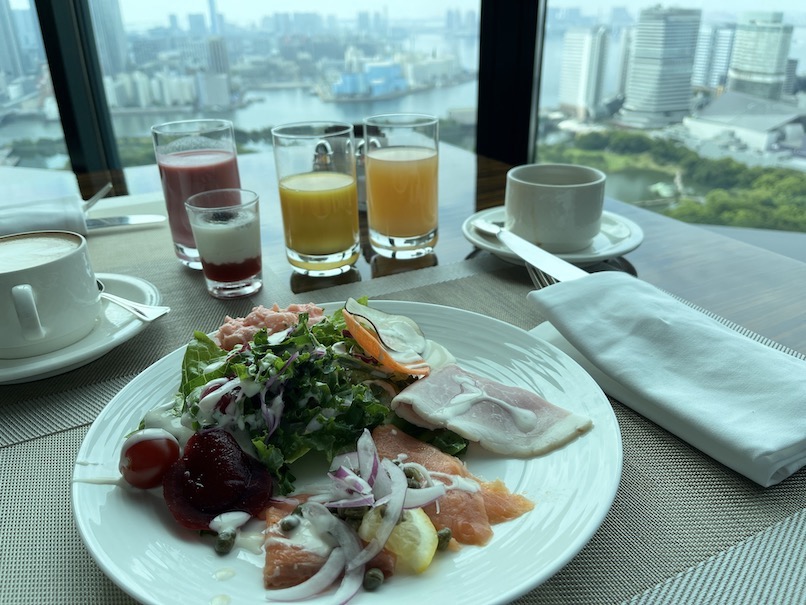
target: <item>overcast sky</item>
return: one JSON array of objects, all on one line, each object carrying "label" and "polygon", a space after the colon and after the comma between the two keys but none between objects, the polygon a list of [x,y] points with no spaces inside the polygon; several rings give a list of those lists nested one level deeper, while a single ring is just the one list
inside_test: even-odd
[{"label": "overcast sky", "polygon": [[[479,10],[479,0],[303,0],[217,0],[218,11],[232,22],[245,26],[258,22],[261,17],[278,12],[316,12],[352,18],[360,11],[376,12],[386,10],[390,19],[404,19],[413,16],[432,16],[441,19],[448,9]],[[189,13],[207,11],[208,0],[120,0],[124,22],[132,26],[166,23],[168,12],[183,18]],[[705,12],[719,11],[776,10],[784,12],[806,11],[806,2],[802,0],[773,0],[761,8],[757,0],[679,0],[662,5],[696,8],[702,7]],[[658,3],[651,0],[549,0],[549,6],[558,8],[581,7],[584,14],[594,15],[600,10],[606,18],[612,6],[624,6],[636,16],[641,9]]]},{"label": "overcast sky", "polygon": [[[351,18],[361,11],[387,11],[390,20],[424,15],[442,18],[448,9],[478,10],[481,0],[245,0],[217,0],[218,11],[228,20],[243,26],[248,26],[259,21],[262,17],[277,12],[318,12]],[[183,21],[188,13],[208,12],[208,0],[119,0],[124,22],[128,26],[137,28],[167,25],[169,14],[175,14]],[[749,10],[777,10],[785,13],[806,11],[806,2],[802,0],[773,0],[761,7],[758,0],[679,0],[675,2],[665,2],[663,6],[702,7],[706,13],[715,9],[739,12]],[[624,6],[636,16],[640,9],[658,3],[651,0],[549,0],[549,7],[581,7],[584,13],[594,15],[600,10],[606,16],[612,6]],[[23,8],[30,5],[30,0],[9,0],[12,8]],[[107,2],[112,0],[90,0]]]}]

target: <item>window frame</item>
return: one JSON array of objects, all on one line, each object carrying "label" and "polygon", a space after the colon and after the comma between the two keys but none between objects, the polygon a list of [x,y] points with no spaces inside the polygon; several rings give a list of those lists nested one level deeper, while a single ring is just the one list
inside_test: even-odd
[{"label": "window frame", "polygon": [[76,175],[81,195],[86,199],[90,197],[107,183],[112,183],[115,195],[126,195],[127,189],[110,115],[104,92],[102,74],[95,44],[88,0],[34,0],[53,85],[54,95],[58,106],[67,149],[73,171]]},{"label": "window frame", "polygon": [[542,65],[547,0],[532,2],[502,2],[498,0],[481,0],[480,44],[476,149],[478,154],[514,165],[533,162],[535,155],[540,83],[540,70],[534,67]]}]

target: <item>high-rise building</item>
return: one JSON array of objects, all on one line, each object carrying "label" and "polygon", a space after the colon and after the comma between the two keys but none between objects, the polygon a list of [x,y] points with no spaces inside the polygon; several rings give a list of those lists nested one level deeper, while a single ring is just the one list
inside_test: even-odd
[{"label": "high-rise building", "polygon": [[621,48],[620,55],[618,59],[618,67],[617,76],[618,80],[617,87],[617,95],[624,96],[626,89],[627,76],[629,72],[630,58],[634,37],[635,26],[622,29],[620,33]]},{"label": "high-rise building", "polygon": [[208,6],[210,15],[210,30],[212,35],[215,36],[221,35],[222,31],[220,25],[220,16],[217,10],[216,4],[216,0],[208,0]]},{"label": "high-rise building", "polygon": [[229,74],[229,60],[226,41],[220,36],[211,37],[207,40],[208,58],[208,68],[211,73],[224,74]]},{"label": "high-rise building", "polygon": [[609,30],[602,25],[590,28],[571,28],[564,34],[560,79],[559,98],[561,110],[581,120],[594,116],[603,99],[603,90],[609,40]]},{"label": "high-rise building", "polygon": [[625,93],[625,99],[618,121],[625,126],[646,129],[659,128],[680,122],[689,113],[692,94],[691,77],[702,10],[654,7],[641,11],[633,42]]},{"label": "high-rise building", "polygon": [[739,92],[766,99],[776,100],[781,98],[786,77],[786,67],[792,39],[793,25],[783,24],[783,12],[748,12],[741,15],[738,22],[732,58],[728,74],[728,90]]},{"label": "high-rise building", "polygon": [[23,66],[23,71],[28,74],[36,74],[39,70],[41,64],[45,62],[45,54],[36,13],[31,7],[21,9],[12,9],[12,18],[18,38],[20,56]]},{"label": "high-rise building", "polygon": [[9,0],[0,0],[0,71],[4,72],[6,77],[6,82],[22,76],[24,72],[22,60],[20,52],[20,45]]},{"label": "high-rise building", "polygon": [[[798,60],[791,58],[787,60],[785,78],[782,93],[786,96],[795,94],[795,91],[797,83],[797,78]],[[806,141],[804,141],[805,145]]]},{"label": "high-rise building", "polygon": [[90,10],[99,58],[103,74],[108,75],[115,75],[127,70],[128,62],[128,45],[119,4],[119,0],[90,0]]},{"label": "high-rise building", "polygon": [[189,32],[193,37],[202,37],[208,35],[208,29],[204,13],[192,13],[188,15]]},{"label": "high-rise building", "polygon": [[696,88],[715,90],[722,89],[726,85],[728,71],[733,49],[736,30],[736,25],[731,23],[704,26],[700,31],[696,49],[692,77],[692,85]]}]

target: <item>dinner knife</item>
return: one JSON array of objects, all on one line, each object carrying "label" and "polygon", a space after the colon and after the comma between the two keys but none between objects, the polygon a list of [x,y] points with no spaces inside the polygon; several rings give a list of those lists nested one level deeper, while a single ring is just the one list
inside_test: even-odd
[{"label": "dinner knife", "polygon": [[559,281],[568,281],[588,276],[588,272],[544,250],[538,246],[500,226],[482,219],[474,222],[474,226],[493,235],[510,250],[523,260]]},{"label": "dinner knife", "polygon": [[133,215],[97,218],[86,218],[87,229],[91,230],[114,227],[127,226],[142,226],[159,224],[166,220],[166,216],[158,215],[145,214],[141,215]]}]

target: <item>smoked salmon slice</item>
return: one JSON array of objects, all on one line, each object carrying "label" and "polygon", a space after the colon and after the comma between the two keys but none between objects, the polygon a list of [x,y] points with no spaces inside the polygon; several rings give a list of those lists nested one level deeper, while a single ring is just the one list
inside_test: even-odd
[{"label": "smoked salmon slice", "polygon": [[265,544],[265,563],[263,576],[265,588],[272,589],[285,588],[299,584],[313,576],[322,566],[326,560],[328,552],[322,550],[323,544],[315,543],[312,539],[310,544],[305,544],[304,540],[294,540],[280,529],[280,521],[293,512],[295,505],[283,503],[276,503],[266,509],[265,514],[267,526]]},{"label": "smoked salmon slice", "polygon": [[380,425],[373,430],[372,435],[380,457],[394,460],[402,456],[405,461],[418,463],[430,471],[442,473],[472,480],[479,484],[480,491],[468,491],[461,489],[449,489],[438,502],[423,508],[438,530],[446,527],[451,530],[454,539],[463,544],[476,545],[486,544],[493,535],[492,524],[514,519],[534,508],[534,504],[522,495],[512,494],[500,480],[489,482],[480,481],[469,472],[462,461],[412,437],[392,425]]},{"label": "smoked salmon slice", "polygon": [[[294,512],[297,503],[276,501],[265,510],[266,527],[265,552],[265,563],[263,572],[264,588],[269,589],[280,589],[298,585],[309,579],[320,569],[327,559],[329,552],[329,545],[311,533],[310,528],[302,527],[298,533],[294,531],[286,532],[281,529],[280,521]],[[379,568],[387,578],[393,575],[397,557],[392,553],[384,549],[367,564],[366,569]],[[305,496],[299,498],[304,501]]]}]

